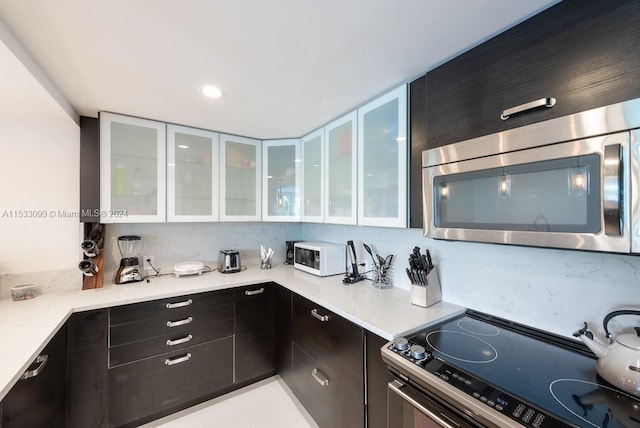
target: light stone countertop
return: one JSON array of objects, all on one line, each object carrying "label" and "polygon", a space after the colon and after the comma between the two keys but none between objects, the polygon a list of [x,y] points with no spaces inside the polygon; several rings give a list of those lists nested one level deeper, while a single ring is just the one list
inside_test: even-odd
[{"label": "light stone countertop", "polygon": [[351,285],[343,285],[342,276],[318,277],[282,264],[276,265],[270,270],[261,270],[256,264],[239,273],[223,274],[215,271],[198,276],[176,278],[172,275],[151,278],[149,282],[133,283],[120,285],[110,284],[100,289],[43,294],[31,300],[13,302],[9,299],[0,299],[0,394],[0,401],[72,313],[139,302],[273,281],[304,297],[309,299],[387,340],[411,333],[442,320],[463,312],[465,308],[444,301],[426,308],[410,304],[410,291],[397,288],[381,289],[374,288],[368,280]]}]

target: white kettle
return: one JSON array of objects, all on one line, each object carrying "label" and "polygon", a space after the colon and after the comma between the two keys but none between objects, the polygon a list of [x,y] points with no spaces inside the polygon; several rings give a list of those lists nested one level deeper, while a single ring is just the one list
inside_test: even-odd
[{"label": "white kettle", "polygon": [[640,397],[640,327],[635,327],[635,333],[620,334],[616,336],[615,340],[611,340],[611,334],[608,330],[608,323],[614,317],[621,315],[640,315],[640,310],[620,310],[609,313],[604,319],[603,323],[605,334],[610,343],[606,346],[593,338],[593,334],[588,330],[586,321],[583,328],[577,331],[573,335],[580,338],[598,358],[596,365],[596,372],[608,382],[626,392]]}]

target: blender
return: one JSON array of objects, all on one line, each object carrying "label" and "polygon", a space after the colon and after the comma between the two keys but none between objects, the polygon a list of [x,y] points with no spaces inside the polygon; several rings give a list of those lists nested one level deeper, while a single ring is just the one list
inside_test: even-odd
[{"label": "blender", "polygon": [[140,268],[138,256],[141,252],[141,248],[142,244],[140,236],[130,235],[127,235],[118,237],[118,245],[122,258],[120,262],[120,265],[117,271],[115,280],[116,284],[121,284],[131,282],[137,282],[142,280],[142,269]]}]

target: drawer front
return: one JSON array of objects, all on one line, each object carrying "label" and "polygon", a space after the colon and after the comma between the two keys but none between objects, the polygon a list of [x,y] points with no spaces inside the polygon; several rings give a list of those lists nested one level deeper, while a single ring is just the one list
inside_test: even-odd
[{"label": "drawer front", "polygon": [[[220,324],[224,328],[225,321],[233,323],[234,313],[234,305],[232,301],[226,303],[195,307],[182,310],[178,313],[168,312],[163,312],[161,317],[156,317],[133,323],[112,325],[110,329],[110,347],[116,346],[166,335],[184,336],[194,329],[196,325],[203,323],[210,325]],[[222,328],[222,332],[215,330],[211,331],[211,338],[219,337],[228,333]]]},{"label": "drawer front", "polygon": [[363,342],[363,333],[362,328],[314,303],[294,294],[293,305],[293,341],[315,360],[320,361],[334,362],[345,366],[346,370],[350,371],[356,376],[362,376]]},{"label": "drawer front", "polygon": [[351,428],[364,426],[364,386],[361,374],[359,380],[342,377],[338,371],[321,361],[317,361],[312,358],[294,343],[293,348],[293,366],[291,375],[288,382],[294,393],[316,422],[320,428],[331,428],[338,427]]},{"label": "drawer front", "polygon": [[181,319],[192,313],[206,310],[212,305],[218,305],[234,301],[234,290],[221,290],[210,292],[176,297],[139,303],[117,307],[111,309],[110,318],[110,325],[114,326],[123,324],[134,323],[146,320],[157,319]]},{"label": "drawer front", "polygon": [[211,316],[205,319],[194,320],[192,324],[182,326],[176,329],[168,329],[173,331],[167,334],[118,346],[113,346],[109,348],[109,366],[112,367],[144,358],[178,350],[209,341],[233,335],[234,331],[234,321],[232,317],[223,317],[221,319]]},{"label": "drawer front", "polygon": [[232,375],[233,369],[233,336],[187,348],[180,351],[120,366],[109,370],[109,426],[129,424],[152,415],[163,410],[184,404],[229,386],[233,383]]}]

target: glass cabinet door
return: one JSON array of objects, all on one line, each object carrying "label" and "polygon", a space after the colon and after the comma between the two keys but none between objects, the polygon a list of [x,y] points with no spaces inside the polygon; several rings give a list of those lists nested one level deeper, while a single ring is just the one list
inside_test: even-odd
[{"label": "glass cabinet door", "polygon": [[357,112],[355,111],[325,126],[325,156],[326,161],[325,218],[326,223],[355,225],[357,220],[356,211],[357,173]]},{"label": "glass cabinet door", "polygon": [[261,175],[261,141],[253,139],[223,134],[220,138],[220,153],[222,164],[222,170],[220,176],[220,221],[261,221],[260,203]]},{"label": "glass cabinet door", "polygon": [[300,221],[300,200],[299,202],[300,186],[300,166],[301,160],[299,154],[300,139],[287,139],[285,140],[277,140],[263,141],[263,221]]},{"label": "glass cabinet door", "polygon": [[360,108],[358,114],[358,225],[394,227],[406,227],[407,223],[407,146],[406,131],[407,125],[406,84]]},{"label": "glass cabinet door", "polygon": [[213,132],[173,125],[167,125],[167,220],[171,222],[177,222],[218,221],[218,195],[219,135]]},{"label": "glass cabinet door", "polygon": [[100,112],[100,177],[101,223],[165,222],[166,174],[165,160],[166,154],[166,124],[158,122],[114,114]]},{"label": "glass cabinet door", "polygon": [[305,222],[315,222],[322,223],[324,219],[323,199],[324,187],[324,129],[320,129],[302,138],[300,143],[302,155],[302,170],[301,219]]}]

